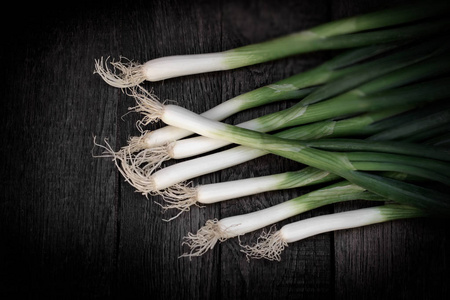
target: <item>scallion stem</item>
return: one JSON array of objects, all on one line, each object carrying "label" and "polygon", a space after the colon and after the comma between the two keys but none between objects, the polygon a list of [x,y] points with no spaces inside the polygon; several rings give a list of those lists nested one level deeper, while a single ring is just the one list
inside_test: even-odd
[{"label": "scallion stem", "polygon": [[[446,55],[431,58],[385,75],[368,82],[359,87],[327,100],[304,107],[301,102],[288,109],[257,118],[240,124],[237,126],[262,132],[268,132],[292,126],[297,126],[331,118],[369,111],[375,111],[395,106],[416,105],[428,101],[434,101],[444,98],[449,94],[445,87],[445,78],[418,84],[413,84],[394,89],[394,87],[408,83],[444,72],[450,67],[450,60]],[[147,123],[164,116],[163,122],[170,125],[176,125],[180,128],[187,128],[181,123],[177,124],[175,119],[170,121],[164,113],[165,106],[161,104],[148,92],[141,88],[133,90],[131,94],[137,101],[136,111],[143,113],[145,117],[143,122]],[[191,143],[189,140],[180,142],[179,146],[171,145],[164,157],[169,158],[183,158],[200,154],[225,146],[230,142],[201,137]],[[131,154],[136,150],[143,150],[138,145],[143,139],[146,144],[145,136],[138,139],[138,143],[132,143],[123,150],[123,155]],[[155,160],[158,165],[161,161],[159,156]],[[389,86],[392,90],[386,90]]]},{"label": "scallion stem", "polygon": [[[175,199],[190,198],[194,195],[192,191],[179,183],[193,178],[237,165],[262,156],[268,154],[266,151],[243,146],[239,146],[223,151],[177,163],[162,169],[156,170],[164,160],[174,157],[170,153],[170,149],[162,148],[145,150],[135,154],[120,151],[115,153],[111,150],[108,151],[116,161],[118,169],[130,184],[145,195],[160,191],[169,199]],[[395,115],[411,107],[399,107],[393,109],[365,114],[351,118],[335,121],[330,120],[288,129],[274,135],[283,138],[301,140],[322,138],[328,136],[344,136],[350,134],[362,135],[374,132],[367,129],[375,122]],[[204,137],[193,138],[195,144],[202,140],[212,140]],[[376,130],[381,130],[384,126],[378,125]],[[188,201],[192,203],[192,199]]]},{"label": "scallion stem", "polygon": [[[202,116],[214,120],[222,120],[238,112],[278,101],[292,99],[300,99],[315,90],[317,86],[324,84],[346,75],[358,72],[355,77],[360,77],[367,70],[365,62],[361,66],[358,62],[369,59],[373,57],[392,50],[399,46],[395,44],[382,44],[355,49],[347,51],[314,68],[268,85],[253,90],[230,99],[218,105],[203,113]],[[190,131],[169,125],[154,131],[146,131],[143,137],[131,139],[129,147],[133,152],[146,148],[150,148],[160,146],[188,136],[192,134]],[[393,64],[391,63],[388,70],[399,68],[401,64]],[[140,122],[139,126],[146,125],[145,122]],[[347,89],[350,85],[346,82]],[[429,52],[434,53],[434,49]]]},{"label": "scallion stem", "polygon": [[278,231],[270,231],[261,235],[255,245],[251,246],[243,246],[242,252],[246,254],[247,258],[260,259],[264,259],[280,261],[283,250],[290,244],[312,236],[328,232],[365,226],[402,219],[425,217],[429,215],[425,211],[409,206],[394,204],[386,204],[384,205],[331,214],[310,218],[285,225]]},{"label": "scallion stem", "polygon": [[207,222],[205,226],[199,229],[196,234],[190,233],[184,240],[183,244],[189,245],[190,251],[181,256],[187,257],[200,256],[210,249],[212,249],[218,241],[223,241],[227,239],[245,234],[256,230],[318,207],[338,202],[360,199],[360,200],[383,201],[384,199],[371,193],[360,187],[352,184],[346,181],[341,182],[328,186],[268,208],[246,214],[229,217],[218,220],[211,220]]},{"label": "scallion stem", "polygon": [[[410,191],[404,189],[412,189],[406,184],[397,184],[391,180],[386,180],[357,171],[345,153],[330,152],[311,148],[300,142],[284,139],[254,131],[205,119],[191,112],[176,106],[165,106],[163,120],[173,125],[184,126],[200,134],[212,138],[229,140],[228,141],[257,149],[261,149],[323,170],[329,171],[363,187],[390,200],[399,202],[428,208],[445,214],[450,212],[450,206],[445,195],[430,192],[426,189],[416,188],[417,195],[410,195]],[[445,89],[448,79],[439,79],[430,82],[433,91],[438,91],[436,95],[429,96],[428,100],[435,100],[441,96],[445,98]],[[407,87],[409,97],[401,98],[415,102],[411,87]],[[386,104],[394,100],[385,95],[377,99],[383,99]],[[428,97],[420,94],[422,100]],[[401,89],[395,89],[396,94]]]},{"label": "scallion stem", "polygon": [[[260,63],[302,53],[330,49],[339,49],[369,45],[376,43],[383,43],[427,36],[439,29],[446,28],[448,25],[428,22],[401,27],[398,26],[430,17],[443,16],[448,9],[445,1],[438,1],[432,5],[428,3],[410,4],[406,6],[352,17],[323,24],[310,29],[288,35],[264,42],[245,46],[222,52],[203,54],[170,56],[151,60],[142,65],[131,62],[126,63],[116,62],[111,65],[120,73],[113,72],[103,65],[103,60],[96,61],[96,73],[100,74],[107,83],[115,87],[124,88],[137,85],[145,80],[156,81],[175,77],[214,71],[228,70]],[[391,26],[395,28],[384,29]]]}]

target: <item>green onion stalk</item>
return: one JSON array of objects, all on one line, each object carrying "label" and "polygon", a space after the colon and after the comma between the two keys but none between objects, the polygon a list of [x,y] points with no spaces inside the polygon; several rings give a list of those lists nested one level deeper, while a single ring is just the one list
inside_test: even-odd
[{"label": "green onion stalk", "polygon": [[345,181],[340,181],[290,200],[271,207],[246,214],[228,217],[220,220],[215,219],[207,221],[205,225],[198,230],[196,234],[191,233],[185,238],[183,243],[189,247],[190,251],[183,254],[182,257],[190,257],[203,255],[207,251],[213,248],[218,241],[222,242],[230,238],[237,237],[299,214],[323,206],[339,202],[355,200],[384,201],[384,198],[369,192],[365,189]]},{"label": "green onion stalk", "polygon": [[[158,189],[165,188],[161,192],[167,205],[163,206],[164,211],[171,209],[177,209],[181,212],[189,210],[192,205],[204,205],[269,191],[295,188],[337,180],[339,177],[331,173],[310,167],[297,171],[240,180],[195,186],[183,183],[184,181],[219,170],[231,167],[268,154],[266,151],[243,146],[237,146],[230,149],[174,164],[155,172],[151,177],[143,176],[144,180],[139,181],[139,177],[134,176],[136,171],[126,167],[120,167],[121,172],[126,173],[124,178],[129,178],[131,184],[144,194],[151,193],[156,184]],[[378,132],[388,131],[392,126],[403,126],[405,121],[424,114],[423,109],[400,114],[402,108],[365,114],[342,120],[329,120],[287,129],[274,135],[279,137],[298,140],[317,139],[326,137],[359,136],[366,136]],[[404,129],[412,135],[416,132],[406,125]],[[126,165],[140,164],[137,160]]]},{"label": "green onion stalk", "polygon": [[[271,260],[280,260],[280,254],[287,244],[324,232],[362,226],[405,218],[422,217],[435,214],[441,207],[435,208],[431,211],[407,205],[393,205],[391,201],[360,186],[343,180],[325,187],[259,211],[218,219],[210,220],[194,234],[190,232],[184,239],[183,244],[189,247],[189,251],[184,253],[182,257],[193,257],[203,255],[218,243],[233,237],[240,236],[316,208],[338,202],[354,200],[364,200],[384,202],[389,204],[342,214],[337,214],[316,218],[287,226],[276,232],[263,233],[254,246],[243,246],[243,252],[250,258],[265,258]],[[381,171],[382,178],[396,182],[406,182],[408,187],[416,186],[410,183],[439,182],[448,185],[449,150],[404,142],[377,141],[369,138],[365,140],[335,139],[324,139],[305,142],[308,147],[335,151],[352,150],[347,153],[350,161],[359,170]],[[238,190],[260,192],[270,190],[270,185],[275,190],[340,180],[338,175],[312,167],[307,167],[299,171],[229,182],[207,185],[198,189],[198,196],[213,199],[227,193],[226,189],[231,189],[234,196],[238,196]],[[401,116],[408,119],[412,116],[421,116],[425,111],[419,110]],[[406,125],[403,137],[408,132],[413,135],[418,129]],[[393,124],[398,122],[388,118],[380,123]],[[434,111],[425,110],[428,114],[433,115]],[[381,125],[376,121],[376,128]],[[425,194],[426,190],[419,188]],[[241,184],[247,186],[242,189]],[[201,194],[206,192],[206,196]]]},{"label": "green onion stalk", "polygon": [[[422,62],[429,66],[418,76],[429,76],[447,67],[444,63],[432,71],[428,70],[435,67],[436,62],[428,62],[427,59],[441,55],[450,49],[448,45],[442,43],[441,39],[425,41],[417,45],[407,45],[406,49],[401,49],[384,57],[374,59],[358,64],[362,59],[366,59],[392,49],[393,45],[372,46],[346,52],[313,69],[249,92],[231,99],[213,108],[202,115],[212,120],[221,120],[230,115],[243,110],[281,100],[306,97],[297,105],[300,109],[291,109],[296,115],[304,111],[304,107],[346,92],[367,82],[373,80],[391,72]],[[151,149],[155,153],[162,153],[163,149],[154,149],[159,146],[166,148],[166,158],[178,159],[198,155],[224,146],[220,142],[199,137],[175,142],[175,141],[192,133],[187,130],[171,126],[167,126],[155,131],[146,132],[141,136],[130,139],[129,144],[120,150],[125,153],[133,153],[145,149]],[[267,118],[243,123],[238,126],[262,131],[259,124],[265,123],[266,131],[280,128],[270,127]],[[367,88],[363,87],[358,91],[367,93],[372,91],[395,86],[396,80],[400,80],[398,84],[403,84],[405,79],[395,77],[388,86],[384,80],[376,86]],[[146,125],[154,120],[151,116],[144,119],[139,123]],[[145,114],[146,109],[138,106],[134,109]],[[325,84],[316,91],[315,85]],[[421,77],[410,77],[410,80],[416,80]],[[130,93],[136,97],[136,89]],[[149,93],[145,97],[152,97]],[[301,119],[305,120],[306,116]]]},{"label": "green onion stalk", "polygon": [[[414,184],[414,180],[406,181],[407,177],[397,175],[405,174],[445,185],[449,185],[450,150],[405,142],[400,142],[352,139],[325,139],[302,142],[277,137],[224,124],[225,127],[234,128],[230,132],[233,137],[238,132],[244,133],[242,140],[254,134],[254,139],[246,146],[255,145],[256,140],[274,149],[271,153],[283,156],[304,164],[311,165],[304,170],[318,168],[316,176],[320,174],[320,170],[325,170],[320,182],[326,182],[327,172],[349,180],[339,182],[274,206],[246,214],[229,217],[219,220],[210,220],[194,234],[190,233],[184,238],[183,244],[191,248],[181,256],[186,257],[201,256],[214,247],[216,243],[256,230],[315,208],[333,203],[358,199],[387,202],[389,204],[345,213],[318,217],[287,225],[277,232],[263,235],[255,246],[243,246],[243,252],[250,258],[265,258],[271,260],[280,260],[280,254],[287,244],[324,232],[357,227],[400,219],[429,216],[448,216],[450,209],[448,194]],[[241,138],[228,138],[237,143]]]},{"label": "green onion stalk", "polygon": [[268,232],[264,231],[258,239],[256,244],[251,246],[247,245],[241,245],[243,249],[241,251],[246,254],[247,259],[266,259],[272,261],[280,261],[282,252],[290,244],[322,233],[354,228],[397,220],[428,217],[431,215],[426,211],[410,206],[391,203],[385,204],[343,212],[314,217],[287,224],[277,231],[272,227]]},{"label": "green onion stalk", "polygon": [[[449,61],[444,55],[444,59],[432,58],[391,73],[371,81],[359,87],[324,101],[305,106],[300,103],[289,109],[255,119],[249,122],[256,125],[250,129],[261,131],[267,131],[305,124],[341,116],[366,112],[375,112],[392,108],[414,107],[420,105],[447,97],[449,92],[443,83],[446,79],[433,80],[423,83],[414,83],[414,81],[432,76],[436,76],[446,71],[449,67]],[[146,159],[147,152],[143,152],[129,159],[125,157],[115,156],[116,163],[124,176],[131,184],[144,194],[155,192],[177,183],[174,178],[178,178],[171,175],[163,169],[153,174],[154,166],[140,168],[140,164]],[[171,118],[166,115],[167,108],[177,108],[172,105],[163,105],[144,94],[138,97],[142,110],[146,110],[147,117],[161,118],[167,124],[176,124],[176,118]],[[328,122],[328,126],[324,124],[315,129],[318,134],[322,133],[322,137],[329,135],[335,131],[334,122]],[[234,152],[229,160],[239,161],[244,156]],[[348,125],[358,128],[356,124],[348,121]],[[251,149],[256,153],[261,154],[261,149]],[[255,156],[250,151],[246,150],[246,155]],[[198,168],[186,167],[186,170],[198,170]],[[221,163],[225,164],[229,159],[221,159]],[[187,128],[182,122],[177,125]],[[176,172],[181,176],[186,172]],[[394,88],[405,83],[406,86]],[[391,89],[385,91],[388,85]],[[195,165],[195,159],[190,162]],[[162,174],[157,178],[156,173]],[[227,140],[223,145],[231,142]],[[303,139],[309,138],[305,135]],[[342,122],[343,126],[347,122]]]},{"label": "green onion stalk", "polygon": [[[137,85],[144,81],[157,81],[175,77],[208,72],[228,70],[261,63],[303,53],[322,50],[351,48],[380,43],[424,37],[447,26],[442,24],[438,26],[429,19],[445,16],[450,9],[445,1],[435,1],[432,6],[427,2],[409,4],[404,6],[333,21],[305,30],[260,43],[253,44],[221,52],[202,54],[169,56],[153,59],[141,65],[130,61],[124,62],[120,61],[110,63],[115,70],[110,70],[102,58],[96,61],[95,73],[99,74],[108,84],[120,88],[125,88]],[[409,25],[414,22],[422,23]]]},{"label": "green onion stalk", "polygon": [[[204,117],[215,120],[222,120],[232,115],[245,110],[279,101],[295,99],[301,99],[315,90],[317,86],[333,81],[341,77],[358,71],[360,78],[367,78],[367,68],[372,68],[376,67],[379,72],[387,72],[415,62],[421,58],[402,55],[403,61],[394,63],[390,60],[386,63],[379,62],[361,66],[357,63],[379,56],[381,54],[392,51],[401,46],[397,43],[388,43],[349,50],[316,67],[276,82],[239,95],[228,100],[210,109],[202,114]],[[153,131],[144,130],[142,127],[149,124],[144,120],[138,123],[138,127],[143,134],[141,136],[131,138],[128,145],[122,149],[125,152],[129,152],[133,153],[143,149],[158,147],[193,134],[193,133],[187,130],[171,126],[167,126]],[[424,56],[436,54],[436,49],[428,48],[429,53]],[[415,48],[413,51],[416,56],[421,54],[420,49],[418,53]],[[341,89],[347,85],[340,85]],[[380,68],[381,64],[385,68]],[[372,70],[371,74],[376,73]]]},{"label": "green onion stalk", "polygon": [[[218,219],[210,220],[194,234],[190,233],[184,238],[183,244],[189,246],[189,251],[184,253],[182,257],[192,257],[202,255],[215,246],[218,241],[222,242],[230,238],[243,235],[316,208],[338,202],[354,200],[363,200],[385,202],[390,203],[387,199],[372,193],[357,185],[345,181],[341,181],[287,201],[264,209],[249,213]],[[379,153],[363,153],[363,165],[356,166],[360,169],[367,168],[371,170],[383,170],[383,176],[406,182],[423,182],[428,172],[434,168],[439,169],[442,174],[448,173],[445,169],[449,166],[448,162],[423,159],[423,157],[432,157],[445,159],[448,154],[422,145],[381,142],[340,139],[336,141],[328,140],[311,141],[318,147],[336,150],[349,149],[361,151],[368,150],[379,150]],[[351,228],[404,218],[422,217],[428,215],[427,211],[409,206],[389,205],[370,208],[370,215],[366,215],[366,210],[360,210],[346,214],[331,215],[296,224],[289,225],[276,232],[263,233],[255,246],[243,246],[243,252],[250,258],[265,258],[271,260],[280,260],[280,254],[287,244],[319,233],[346,228]],[[198,190],[199,197],[221,198],[221,194],[239,196],[239,191],[246,191],[261,192],[269,190],[272,184],[274,189],[282,189],[334,181],[338,181],[339,177],[334,174],[311,167],[307,167],[299,171],[208,185]],[[383,163],[388,160],[392,163],[396,161],[402,166],[396,165],[390,173]],[[358,164],[358,158],[361,152],[351,152],[351,160]],[[392,156],[383,152],[408,153],[408,156]],[[417,154],[421,156],[418,160],[412,163],[410,154]],[[413,165],[419,166],[419,172],[408,170]],[[440,175],[434,174],[429,180],[438,180]],[[413,134],[410,127],[406,126],[405,130]],[[394,214],[385,214],[386,211],[397,212]]]},{"label": "green onion stalk", "polygon": [[[431,149],[430,151],[411,154],[410,149],[417,149],[410,144],[398,144],[393,142],[383,150],[375,144],[360,140],[352,144],[352,151],[333,151],[321,149],[322,145],[313,145],[311,141],[305,142],[287,139],[207,119],[180,107],[172,105],[164,106],[161,120],[175,126],[185,126],[198,134],[217,139],[223,139],[227,141],[249,147],[266,151],[337,175],[376,194],[396,202],[426,209],[437,213],[446,214],[450,213],[450,204],[448,200],[448,195],[432,190],[411,184],[388,178],[372,173],[368,165],[373,162],[373,158],[382,153],[403,155],[405,159],[403,161],[397,157],[391,156],[384,156],[378,163],[385,166],[387,171],[391,171],[394,165],[418,176],[418,170],[423,170],[422,175],[427,178],[426,171],[432,171],[447,178],[447,173],[435,168],[435,164],[429,162],[428,168],[423,166],[428,163],[420,159],[434,159],[445,163],[450,157],[444,149]],[[450,84],[450,78],[441,78],[374,94],[365,98],[367,100],[373,100],[380,109],[393,102],[413,103],[419,100],[431,102],[448,97],[450,93],[446,87]],[[377,167],[375,171],[380,171],[384,168]],[[368,163],[361,167],[363,162]],[[352,152],[358,151],[357,155]]]}]

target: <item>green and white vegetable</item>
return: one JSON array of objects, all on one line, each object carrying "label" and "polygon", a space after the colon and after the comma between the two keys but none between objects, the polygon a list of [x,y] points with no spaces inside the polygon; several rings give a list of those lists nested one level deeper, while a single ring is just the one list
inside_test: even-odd
[{"label": "green and white vegetable", "polygon": [[275,260],[280,261],[283,250],[290,244],[312,236],[327,232],[354,228],[371,225],[379,223],[397,220],[424,217],[429,216],[427,212],[413,207],[395,204],[388,204],[378,206],[331,214],[319,216],[291,223],[284,226],[278,231],[263,232],[254,246],[243,245],[242,251],[247,255],[247,258]]},{"label": "green and white vegetable", "polygon": [[[383,75],[388,73],[427,59],[445,52],[448,48],[442,46],[442,41],[438,39],[404,49],[384,57],[360,64],[356,63],[392,49],[392,45],[373,46],[355,50],[349,51],[309,71],[301,73],[286,79],[241,95],[224,102],[201,115],[213,120],[221,120],[240,111],[254,107],[282,100],[306,97],[297,105],[300,107],[309,105],[337,95]],[[129,145],[121,151],[133,153],[142,149],[154,148],[164,142],[163,147],[167,147],[165,157],[176,159],[190,157],[220,148],[223,144],[217,141],[200,137],[190,140],[174,141],[193,133],[183,129],[167,126],[155,131],[147,132],[142,136],[130,139]],[[137,90],[133,89],[130,94],[136,98],[145,97],[140,103],[146,103],[145,98],[154,97],[149,93],[144,91],[144,95],[139,95]],[[257,120],[237,125],[246,128],[258,130],[258,124],[254,124]],[[153,118],[150,113],[148,117],[144,117],[138,126],[147,125],[152,122]],[[135,110],[146,114],[145,105],[139,103]],[[154,149],[154,153],[158,153],[157,162],[163,149]],[[315,91],[313,87],[321,84],[326,84]],[[267,119],[262,119],[261,123],[267,123]],[[271,130],[270,126],[266,127],[266,131]],[[364,87],[360,90],[364,92]]]},{"label": "green and white vegetable", "polygon": [[383,198],[366,191],[365,189],[342,180],[341,182],[325,187],[293,199],[268,208],[246,214],[224,218],[220,220],[213,220],[207,221],[206,225],[198,230],[196,234],[189,234],[185,237],[184,242],[191,250],[183,255],[189,257],[202,255],[207,251],[213,248],[218,241],[222,242],[230,238],[239,236],[256,230],[318,207],[338,202],[354,200],[360,199],[360,200],[383,201]]},{"label": "green and white vegetable", "polygon": [[[298,197],[258,211],[208,221],[196,234],[189,233],[183,243],[191,249],[181,256],[191,257],[202,255],[219,242],[257,230],[319,207],[344,201],[359,200],[377,201],[383,205],[307,219],[284,226],[280,231],[264,233],[255,246],[243,246],[243,252],[250,258],[282,259],[280,254],[288,244],[320,233],[406,218],[450,216],[450,203],[448,189],[450,182],[450,88],[449,21],[446,17],[450,10],[446,2],[437,1],[431,5],[425,2],[335,21],[279,38],[222,52],[157,58],[140,65],[131,61],[109,63],[114,69],[109,69],[107,60],[96,60],[96,72],[110,85],[124,89],[137,103],[129,109],[144,115],[137,125],[142,135],[130,139],[128,145],[115,152],[108,143],[102,147],[105,151],[103,156],[112,158],[124,179],[143,195],[162,195],[165,201],[164,211],[173,208],[178,209],[177,217],[193,205],[210,204],[264,192],[327,184]],[[200,115],[177,105],[161,103],[158,98],[139,84],[145,81],[156,81],[174,77],[243,67],[302,53],[334,49],[348,49],[332,59],[307,71],[232,98]],[[268,154],[276,155],[300,164],[298,171],[195,186],[185,183],[190,179],[237,165]],[[294,104],[288,108],[234,125],[219,122],[230,116],[246,110],[283,100],[291,100]],[[144,127],[156,121],[163,121],[168,126],[150,132]],[[163,163],[170,159],[182,161],[163,168]],[[234,144],[222,152],[217,149]],[[193,133],[199,136],[184,139]]]},{"label": "green and white vegetable", "polygon": [[[340,116],[371,111],[376,111],[393,107],[413,106],[430,101],[435,101],[447,97],[449,93],[445,87],[446,82],[442,79],[419,84],[413,84],[400,88],[392,89],[396,86],[445,72],[449,67],[450,60],[445,56],[438,56],[393,72],[365,84],[359,87],[324,101],[305,106],[300,103],[288,109],[255,119],[246,123],[244,127],[263,132],[314,122]],[[158,171],[166,183],[161,182],[155,174],[151,175],[155,168],[152,164],[144,166],[147,170],[137,172],[137,176],[131,176],[137,167],[147,159],[147,151],[143,156],[134,161],[129,162],[129,158],[117,156],[122,162],[123,173],[127,180],[131,180],[136,188],[144,193],[161,190],[179,182],[173,176],[182,176],[182,172],[177,171],[172,174],[167,170]],[[139,111],[145,111],[145,118],[155,120],[159,118],[167,124],[185,128],[184,118],[179,107],[172,105],[163,105],[140,87],[141,94],[133,93],[138,103]],[[195,160],[187,162],[184,168],[190,171],[195,169],[195,165],[209,165],[209,163],[198,164]],[[215,137],[218,141],[216,145],[224,146],[231,141],[219,141],[222,139]],[[203,130],[209,130],[209,126],[206,121],[205,124],[196,124]],[[236,153],[232,153],[227,160],[238,160]],[[226,160],[222,159],[222,164],[226,165]],[[197,176],[205,173],[199,171]],[[208,120],[202,116],[202,120]],[[242,153],[237,154],[240,158]]]},{"label": "green and white vegetable", "polygon": [[[370,64],[362,68],[358,63],[394,49],[400,45],[394,44],[383,44],[360,48],[347,51],[320,65],[312,69],[248,92],[232,98],[218,105],[203,113],[202,116],[214,120],[222,120],[239,112],[278,101],[293,99],[300,99],[312,92],[318,86],[322,84],[327,83],[341,77],[358,71],[363,75],[367,75],[366,69],[375,67],[382,72],[386,72],[402,66],[402,62],[392,64],[392,61],[383,64],[385,69],[380,68],[380,64]],[[140,137],[135,137],[130,139],[129,144],[123,151],[135,152],[143,149],[152,148],[167,144],[193,134],[193,133],[187,130],[171,126],[167,126],[153,131],[147,131]],[[146,125],[152,121],[144,119],[138,125],[139,129]],[[414,58],[403,61],[403,65],[412,63],[421,58]],[[429,48],[430,53],[434,53],[435,49]],[[341,84],[341,89],[347,86]],[[373,77],[374,72],[371,72]]]},{"label": "green and white vegetable", "polygon": [[[165,122],[172,125],[187,128],[199,134],[212,138],[226,140],[230,142],[262,150],[294,160],[338,175],[375,193],[394,201],[401,201],[411,202],[419,206],[431,206],[435,209],[442,209],[446,211],[450,208],[450,204],[442,200],[447,197],[438,193],[428,192],[413,188],[405,184],[381,178],[376,175],[358,171],[354,164],[362,165],[362,162],[366,159],[370,162],[371,157],[376,154],[366,152],[366,158],[354,157],[347,153],[341,152],[333,152],[316,149],[303,142],[290,140],[210,120],[177,106],[171,105],[163,106],[154,102],[159,117]],[[375,103],[378,109],[386,108],[395,101],[404,105],[422,102],[430,102],[448,97],[450,93],[446,87],[450,83],[450,79],[444,78],[429,81],[371,95],[365,97],[363,101]],[[358,95],[353,97],[351,107],[355,107],[360,99]],[[443,150],[438,159],[449,158],[448,154]],[[403,145],[407,155],[412,148],[411,145]],[[385,163],[386,168],[391,168],[390,157]],[[416,193],[412,197],[408,195],[413,189]],[[417,161],[413,155],[409,160],[413,162]],[[395,160],[394,164],[403,165]],[[346,106],[343,110],[349,110]]]},{"label": "green and white vegetable", "polygon": [[[385,112],[374,113],[337,121],[326,121],[291,129],[281,132],[278,136],[291,139],[304,139],[308,137],[320,138],[326,136],[333,137],[370,134],[374,132],[379,132],[368,137],[367,140],[379,140],[381,136],[386,140],[394,140],[399,136],[415,136],[425,128],[440,128],[442,124],[450,122],[450,109],[438,112],[419,109],[389,119]],[[193,204],[208,204],[274,190],[288,189],[335,180],[339,177],[335,175],[309,167],[298,171],[272,175],[197,186],[193,187],[178,183],[164,191],[164,200],[169,203],[162,208],[166,209],[175,208],[185,212]],[[245,161],[239,160],[227,160],[227,153],[241,151],[245,149],[259,157],[268,153],[263,151],[258,154],[254,149],[241,146],[208,156],[204,156],[197,159],[198,164],[206,167],[201,174],[207,174],[209,170],[217,170],[216,162],[229,161],[228,168]],[[183,170],[192,170],[185,161],[165,168],[177,174]],[[186,175],[187,180],[193,178],[199,174]],[[311,134],[309,136],[301,135],[296,132]]]},{"label": "green and white vegetable", "polygon": [[245,196],[257,194],[270,191],[296,188],[334,181],[341,178],[328,172],[309,167],[307,167],[298,171],[275,174],[264,176],[210,184],[202,185],[191,187],[187,185],[177,184],[172,187],[165,190],[163,195],[166,205],[161,205],[164,210],[173,209],[179,210],[179,213],[167,220],[172,220],[179,216],[182,212],[190,210],[191,205],[210,204],[227,200],[240,198]]},{"label": "green and white vegetable", "polygon": [[444,2],[432,3],[421,3],[367,14],[334,21],[319,26],[264,42],[245,46],[226,51],[206,54],[180,55],[157,58],[140,65],[131,61],[123,62],[111,62],[112,66],[119,72],[109,70],[102,59],[96,61],[96,72],[110,85],[121,88],[125,88],[137,85],[144,81],[157,81],[175,77],[215,71],[228,70],[261,63],[293,55],[321,50],[338,49],[357,47],[379,43],[384,43],[426,36],[445,25],[437,26],[431,22],[400,27],[388,28],[397,25],[403,25],[415,21],[419,21],[429,17],[434,17],[445,14],[447,8]]},{"label": "green and white vegetable", "polygon": [[[359,113],[368,110],[381,109],[372,101],[367,101],[367,95],[386,90],[444,73],[448,70],[450,63],[449,55],[439,55],[437,56],[389,73],[348,91],[326,100],[308,105],[304,105],[302,101],[290,108],[280,112],[276,112],[238,125],[245,128],[265,132],[313,122],[347,114]],[[138,105],[133,109],[145,115],[142,122],[147,124],[154,121],[163,116],[162,113],[164,106],[150,93],[141,88],[134,88],[130,94],[136,99]],[[393,106],[397,103],[383,103],[387,106]],[[438,52],[445,51],[448,47],[442,47]]]},{"label": "green and white vegetable", "polygon": [[[165,148],[147,149],[141,151],[137,154],[119,152],[115,153],[111,148],[107,150],[114,159],[119,170],[127,181],[140,192],[145,195],[153,193],[162,193],[168,200],[185,199],[185,194],[195,193],[180,182],[237,165],[268,154],[266,151],[243,146],[238,146],[226,150],[177,163],[159,170],[156,170],[164,160],[169,158]],[[379,131],[393,124],[391,119],[384,123],[379,123],[374,127],[376,122],[394,115],[411,108],[410,106],[400,106],[384,111],[380,111],[338,121],[327,120],[284,130],[274,135],[284,138],[301,140],[352,135],[364,135]],[[209,141],[210,138],[200,137]],[[202,198],[195,201],[202,202]]]}]

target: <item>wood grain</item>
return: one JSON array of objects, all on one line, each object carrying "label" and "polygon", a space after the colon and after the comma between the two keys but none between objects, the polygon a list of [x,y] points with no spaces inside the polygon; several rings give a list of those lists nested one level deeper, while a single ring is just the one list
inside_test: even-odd
[{"label": "wood grain", "polygon": [[[262,209],[305,193],[309,189],[296,189],[251,196],[201,208],[195,207],[172,222],[164,222],[159,206],[154,203],[159,197],[145,198],[134,190],[118,173],[110,159],[92,157],[101,154],[101,149],[93,147],[93,134],[100,143],[106,138],[115,150],[124,145],[129,137],[140,134],[134,126],[140,115],[127,113],[133,101],[119,90],[105,84],[98,75],[93,74],[94,60],[102,56],[125,57],[142,62],[159,56],[220,51],[298,31],[327,21],[392,5],[391,1],[200,1],[193,3],[178,0],[150,1],[71,4],[65,7],[49,6],[21,6],[23,26],[19,31],[7,23],[1,55],[4,66],[2,77],[3,96],[1,130],[4,144],[0,151],[4,165],[0,173],[3,185],[0,202],[0,271],[0,298],[9,299],[23,295],[28,297],[89,298],[216,299],[251,299],[263,296],[268,299],[442,299],[449,294],[450,275],[448,262],[449,234],[446,230],[447,222],[440,220],[419,220],[401,221],[316,236],[288,246],[280,262],[248,261],[240,251],[238,239],[231,239],[218,245],[204,256],[190,260],[178,257],[184,250],[180,240],[189,232],[195,232],[209,220]],[[202,112],[232,97],[308,69],[326,60],[332,53],[314,53],[226,72],[204,74],[145,84],[162,99],[169,99],[196,112]],[[300,165],[278,157],[268,155],[247,163],[193,179],[193,185],[211,183],[298,169]],[[240,113],[224,121],[234,124],[286,107],[292,103],[278,103]],[[280,223],[278,228],[289,221],[357,208],[367,204],[355,202],[324,207]],[[242,237],[242,242],[254,242],[259,231]],[[148,128],[153,129],[163,126],[157,123]]]}]

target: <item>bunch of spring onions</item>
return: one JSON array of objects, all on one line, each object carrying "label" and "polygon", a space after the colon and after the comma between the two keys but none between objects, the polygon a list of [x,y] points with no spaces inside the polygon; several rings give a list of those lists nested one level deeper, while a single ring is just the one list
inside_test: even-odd
[{"label": "bunch of spring onions", "polygon": [[[161,204],[164,210],[174,209],[178,211],[171,221],[195,205],[210,204],[264,192],[312,186],[318,186],[315,190],[271,207],[245,214],[210,220],[194,234],[189,232],[182,243],[190,249],[181,256],[193,257],[204,254],[219,242],[270,226],[309,210],[339,202],[355,200],[375,201],[378,206],[308,219],[286,225],[278,231],[264,232],[255,245],[242,245],[246,257],[280,260],[282,250],[290,243],[324,232],[357,227],[404,218],[448,216],[450,212],[448,188],[450,184],[450,152],[449,148],[450,110],[450,61],[446,14],[450,11],[445,1],[433,4],[421,3],[339,20],[266,42],[217,53],[158,58],[141,65],[131,62],[111,62],[112,72],[102,58],[96,62],[96,72],[110,85],[124,89],[137,103],[130,109],[144,115],[137,127],[143,135],[130,138],[127,145],[116,151],[107,143],[104,156],[111,157],[127,182],[144,195],[162,195],[167,204]],[[152,81],[207,72],[232,69],[303,53],[331,49],[343,49],[341,53],[317,67],[235,97],[199,115],[183,107],[162,103],[157,97],[140,85],[145,80]],[[193,178],[244,163],[267,154],[277,155],[306,166],[297,171],[196,186],[186,183]],[[266,104],[286,100],[295,102],[291,107],[235,125],[219,122],[231,115]],[[163,121],[167,126],[154,131],[144,130],[146,126],[155,121]],[[164,162],[170,159],[183,161],[164,168]]]}]

